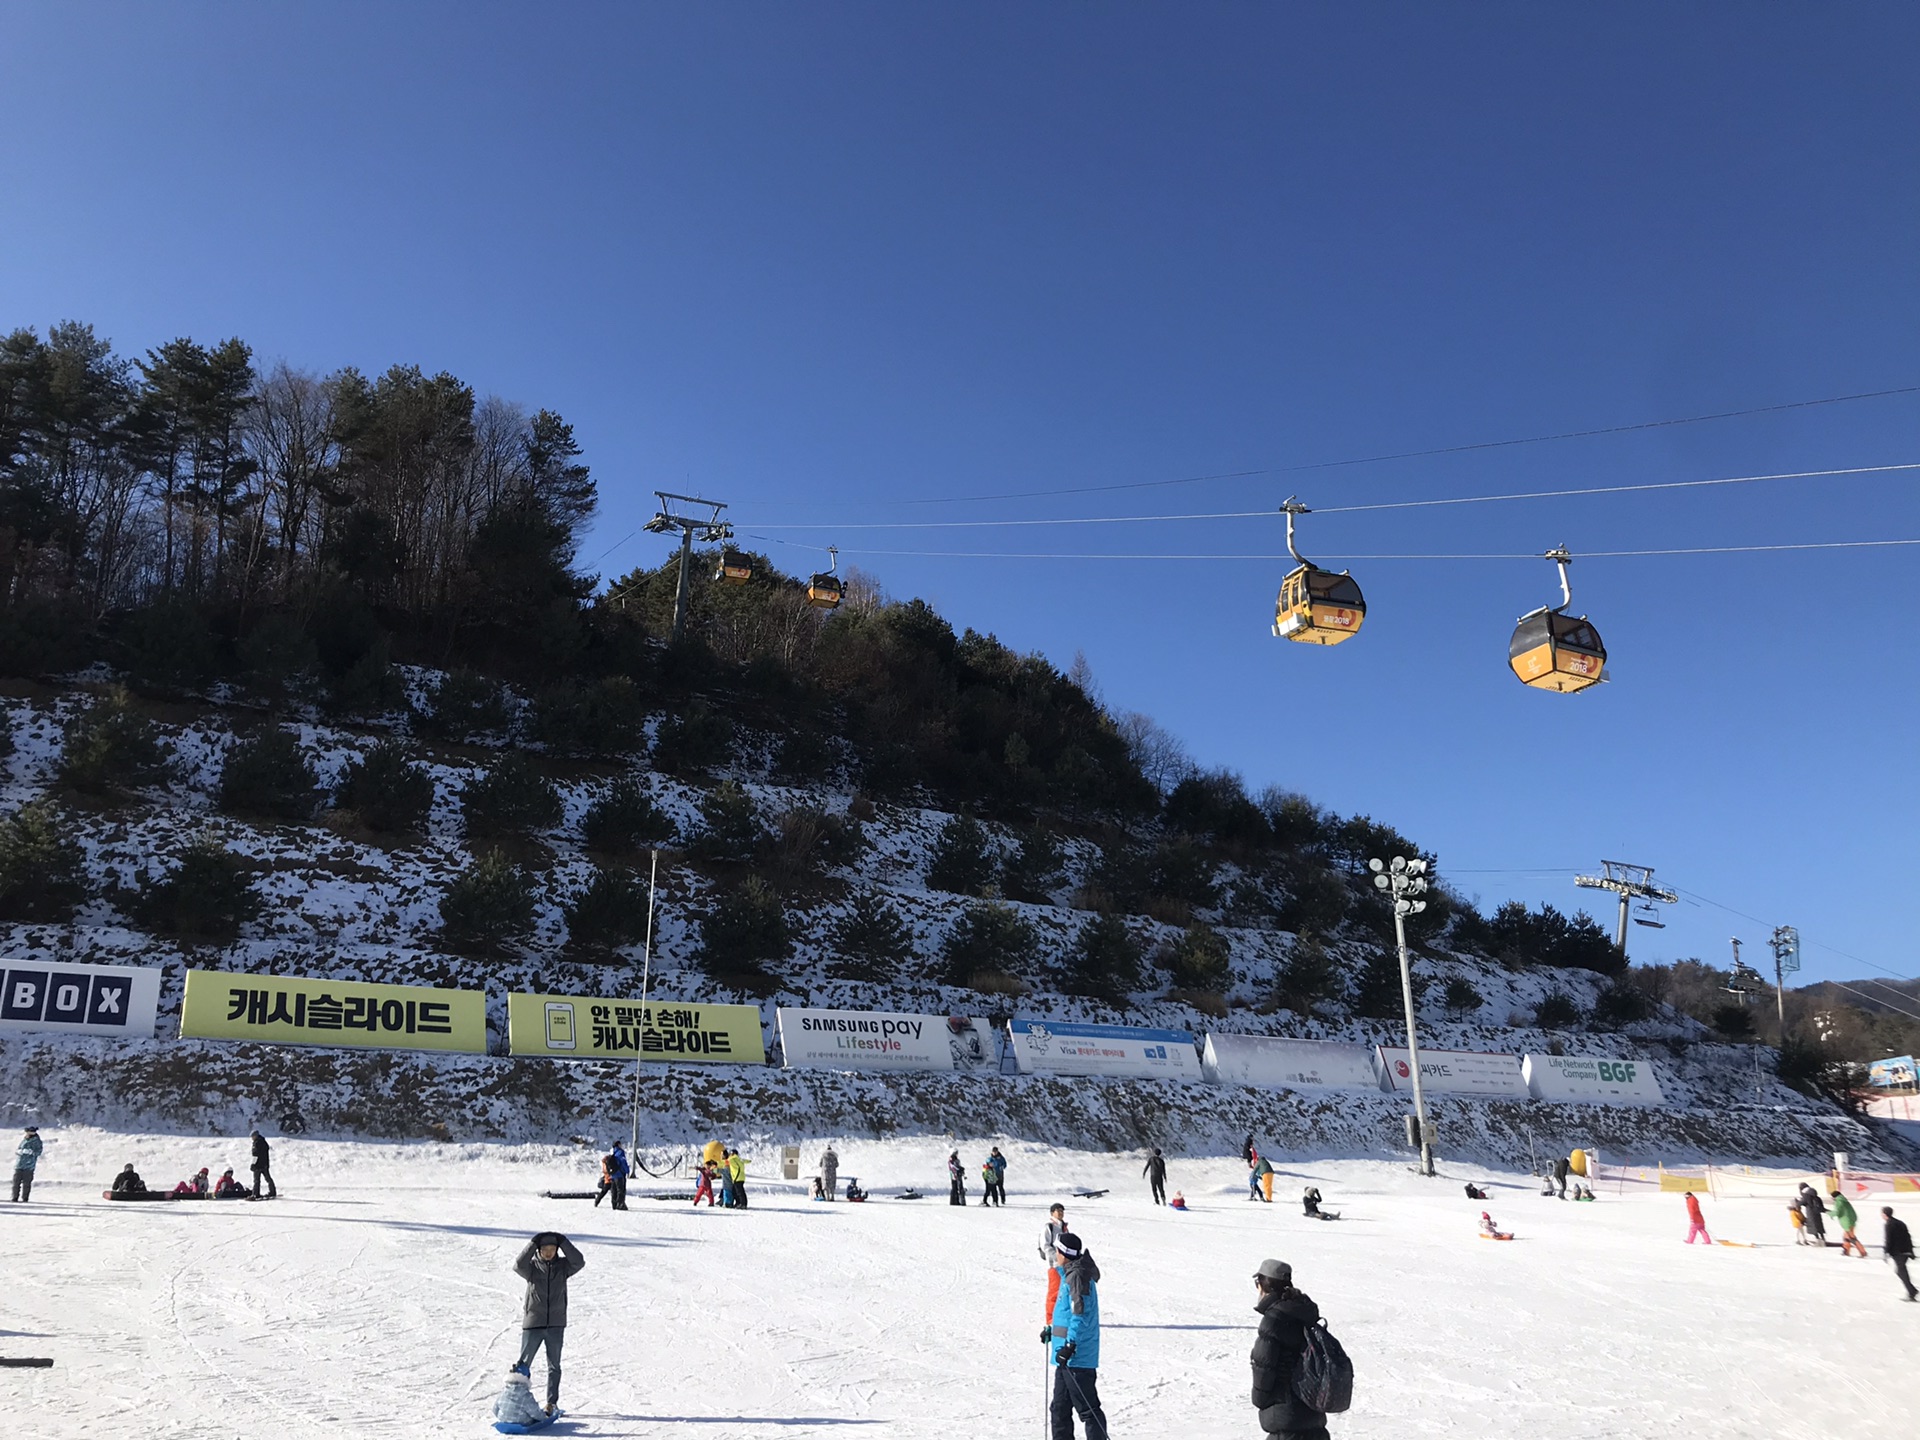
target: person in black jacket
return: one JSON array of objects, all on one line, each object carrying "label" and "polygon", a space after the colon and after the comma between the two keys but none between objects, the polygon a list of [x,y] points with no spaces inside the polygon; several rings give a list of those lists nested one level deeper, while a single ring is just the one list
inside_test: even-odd
[{"label": "person in black jacket", "polygon": [[1262,1262],[1253,1278],[1259,1295],[1254,1308],[1261,1317],[1258,1334],[1251,1353],[1252,1399],[1264,1434],[1294,1436],[1301,1440],[1330,1440],[1325,1414],[1302,1403],[1294,1392],[1294,1374],[1306,1345],[1305,1329],[1320,1319],[1316,1303],[1293,1286],[1291,1265],[1271,1259]]},{"label": "person in black jacket", "polygon": [[1810,1242],[1824,1248],[1826,1244],[1824,1222],[1827,1207],[1810,1185],[1804,1183],[1800,1186],[1798,1202],[1803,1216],[1805,1231]]},{"label": "person in black jacket", "polygon": [[1920,1300],[1920,1296],[1908,1272],[1908,1264],[1916,1255],[1908,1226],[1896,1218],[1891,1207],[1882,1207],[1881,1213],[1884,1221],[1883,1256],[1893,1264],[1896,1273],[1906,1292],[1905,1298],[1909,1302]]},{"label": "person in black jacket", "polygon": [[561,1377],[561,1357],[567,1320],[569,1279],[586,1266],[584,1258],[565,1236],[553,1231],[534,1235],[513,1263],[514,1272],[527,1282],[523,1306],[522,1341],[517,1364],[529,1368],[534,1355],[545,1347],[547,1364],[546,1411],[550,1416],[557,1408]]},{"label": "person in black jacket", "polygon": [[[260,1131],[256,1127],[251,1133],[251,1169],[253,1180],[252,1199],[273,1198],[277,1197],[277,1186],[270,1172],[270,1146]],[[264,1196],[262,1192],[263,1182],[267,1188]]]},{"label": "person in black jacket", "polygon": [[1153,1148],[1143,1170],[1143,1175],[1150,1180],[1153,1204],[1166,1204],[1166,1163],[1159,1148]]}]

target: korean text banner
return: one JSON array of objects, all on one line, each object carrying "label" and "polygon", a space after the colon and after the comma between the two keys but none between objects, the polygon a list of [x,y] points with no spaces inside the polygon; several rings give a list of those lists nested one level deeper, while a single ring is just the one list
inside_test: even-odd
[{"label": "korean text banner", "polygon": [[1034,1020],[1016,1018],[1009,1023],[1011,1044],[1020,1072],[1136,1077],[1202,1078],[1192,1034],[1178,1031]]},{"label": "korean text banner", "polygon": [[685,1001],[653,1001],[643,1008],[638,1001],[544,994],[508,996],[510,1053],[568,1059],[632,1058],[722,1064],[764,1064],[766,1059],[759,1007],[747,1005],[704,1004]]},{"label": "korean text banner", "polygon": [[998,1070],[998,1047],[990,1022],[969,1016],[784,1008],[777,1012],[781,1049],[786,1068],[907,1071]]},{"label": "korean text banner", "polygon": [[1644,1061],[1580,1056],[1528,1055],[1523,1060],[1522,1073],[1534,1098],[1551,1101],[1596,1101],[1601,1103],[1664,1106],[1665,1096],[1651,1066]]},{"label": "korean text banner", "polygon": [[29,1030],[115,1037],[153,1039],[162,971],[154,969],[0,960],[0,1030]]},{"label": "korean text banner", "polygon": [[[1434,1093],[1476,1095],[1524,1100],[1530,1097],[1516,1055],[1421,1049],[1421,1078],[1424,1090]],[[1411,1069],[1406,1048],[1381,1046],[1379,1052],[1382,1068],[1390,1088],[1397,1091],[1412,1092]]]},{"label": "korean text banner", "polygon": [[382,1049],[428,1050],[485,1053],[487,1046],[484,992],[228,972],[188,971],[181,1020],[181,1037]]},{"label": "korean text banner", "polygon": [[1208,1079],[1217,1083],[1238,1084],[1268,1088],[1381,1089],[1376,1056],[1372,1047],[1327,1041],[1215,1033],[1208,1033],[1201,1065]]}]

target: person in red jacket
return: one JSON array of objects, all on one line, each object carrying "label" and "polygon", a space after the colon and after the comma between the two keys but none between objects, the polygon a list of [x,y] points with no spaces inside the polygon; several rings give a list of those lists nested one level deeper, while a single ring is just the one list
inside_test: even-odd
[{"label": "person in red jacket", "polygon": [[1699,1202],[1691,1191],[1685,1193],[1685,1202],[1690,1224],[1686,1243],[1693,1244],[1697,1236],[1710,1245],[1714,1243],[1707,1229]]}]

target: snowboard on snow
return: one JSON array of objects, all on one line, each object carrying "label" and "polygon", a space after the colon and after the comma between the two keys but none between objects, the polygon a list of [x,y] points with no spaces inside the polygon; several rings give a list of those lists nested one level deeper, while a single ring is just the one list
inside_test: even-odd
[{"label": "snowboard on snow", "polygon": [[1076,1198],[1086,1199],[1099,1198],[1110,1192],[1106,1189],[1094,1189],[1083,1188],[1076,1189],[1073,1193]]},{"label": "snowboard on snow", "polygon": [[595,1200],[597,1197],[611,1192],[583,1191],[560,1191],[546,1190],[540,1192],[540,1198],[555,1200]]},{"label": "snowboard on snow", "polygon": [[1484,1232],[1477,1232],[1480,1238],[1486,1240],[1511,1241],[1515,1238],[1513,1234],[1508,1233],[1490,1234]]},{"label": "snowboard on snow", "polygon": [[527,1434],[536,1433],[544,1429],[566,1413],[563,1409],[556,1409],[552,1414],[540,1421],[523,1423],[506,1421],[493,1421],[493,1429],[504,1434]]}]

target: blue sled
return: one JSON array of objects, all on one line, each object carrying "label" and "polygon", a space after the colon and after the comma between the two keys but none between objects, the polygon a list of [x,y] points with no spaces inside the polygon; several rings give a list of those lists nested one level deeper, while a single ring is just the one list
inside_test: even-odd
[{"label": "blue sled", "polygon": [[504,1434],[530,1434],[539,1432],[566,1413],[557,1408],[553,1415],[541,1421],[532,1423],[523,1423],[500,1421],[494,1422],[493,1429]]}]

